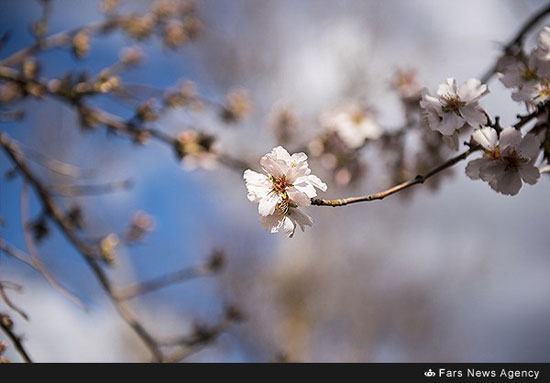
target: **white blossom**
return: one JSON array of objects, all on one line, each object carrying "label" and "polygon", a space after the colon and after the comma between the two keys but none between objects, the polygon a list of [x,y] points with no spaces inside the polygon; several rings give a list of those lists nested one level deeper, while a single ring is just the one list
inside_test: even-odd
[{"label": "white blossom", "polygon": [[487,85],[483,84],[477,79],[471,79],[459,86],[454,78],[448,78],[446,83],[439,86],[436,96],[432,96],[427,89],[423,91],[422,98],[419,105],[424,109],[424,115],[429,126],[432,130],[440,132],[444,136],[454,149],[458,149],[458,130],[466,126],[470,126],[475,128],[479,128],[487,123],[487,119],[483,109],[479,105],[479,101],[481,97],[488,93]]},{"label": "white blossom", "polygon": [[529,57],[527,63],[517,58],[510,58],[504,63],[503,68],[499,74],[499,78],[503,85],[514,90],[512,94],[512,100],[519,102],[524,102],[529,107],[533,107],[547,101],[550,97],[550,61],[546,62],[539,59],[534,50]]},{"label": "white blossom", "polygon": [[335,132],[345,145],[352,149],[358,148],[364,144],[365,140],[377,140],[383,133],[382,129],[377,123],[369,110],[355,103],[351,103],[339,107],[333,110],[323,113],[320,120],[322,126],[329,131]]},{"label": "white blossom", "polygon": [[290,155],[283,147],[279,146],[261,158],[260,163],[265,174],[258,173],[249,169],[244,172],[244,177],[248,193],[247,198],[252,202],[258,203],[258,209],[261,221],[272,232],[277,232],[282,226],[287,234],[293,234],[296,224],[300,226],[311,225],[311,218],[299,211],[298,207],[311,205],[311,199],[317,196],[316,188],[326,192],[327,186],[316,176],[311,174],[307,160],[307,156],[303,153],[297,153]]},{"label": "white blossom", "polygon": [[509,57],[503,64],[503,69],[498,75],[499,79],[506,88],[520,88],[524,85],[530,82],[534,82],[538,81],[538,76],[537,72],[538,66],[538,58],[534,55],[530,55],[527,63],[524,62],[514,57],[513,58]]},{"label": "white blossom", "polygon": [[540,179],[540,170],[534,165],[539,153],[540,141],[534,134],[528,134],[522,138],[521,132],[511,127],[502,130],[499,138],[496,130],[490,127],[484,127],[473,132],[473,139],[482,146],[484,153],[483,157],[469,162],[466,168],[466,174],[473,179],[481,179],[486,182],[497,192],[507,195],[516,195],[522,187],[522,180],[529,184],[534,185]]}]

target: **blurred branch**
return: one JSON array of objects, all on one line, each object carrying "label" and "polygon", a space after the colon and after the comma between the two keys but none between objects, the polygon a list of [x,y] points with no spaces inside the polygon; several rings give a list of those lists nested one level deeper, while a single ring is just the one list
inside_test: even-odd
[{"label": "blurred branch", "polygon": [[11,318],[7,314],[0,312],[0,327],[3,331],[10,339],[14,346],[25,362],[32,363],[32,360],[29,355],[22,343],[22,338],[13,332],[13,322]]},{"label": "blurred branch", "polygon": [[125,179],[127,180],[116,181],[100,184],[78,185],[74,185],[70,184],[66,185],[50,185],[49,188],[54,194],[66,197],[71,197],[85,195],[95,195],[127,190],[132,186],[132,179]]},{"label": "blurred branch", "polygon": [[0,296],[6,305],[10,308],[16,312],[26,320],[29,319],[28,315],[21,309],[13,303],[7,294],[5,289],[10,288],[17,291],[22,291],[22,286],[6,281],[0,281]]},{"label": "blurred branch", "polygon": [[243,319],[242,314],[235,308],[231,306],[227,308],[224,316],[217,324],[209,326],[205,325],[195,325],[192,333],[186,336],[162,342],[161,345],[167,347],[180,347],[180,349],[167,353],[163,361],[167,363],[176,363],[188,357],[195,352],[199,351],[204,345],[213,342],[235,322],[239,322]]},{"label": "blurred branch", "polygon": [[[526,35],[529,33],[529,32],[535,25],[549,14],[550,14],[550,3],[540,10],[524,23],[520,29],[512,39],[505,45],[503,49],[504,55],[513,54],[520,50]],[[487,83],[494,75],[498,69],[498,61],[481,77],[481,83]]]},{"label": "blurred branch", "polygon": [[53,199],[47,189],[37,177],[32,173],[13,142],[4,134],[0,133],[0,145],[14,164],[25,178],[33,187],[37,193],[45,212],[52,221],[55,222],[67,239],[83,257],[104,290],[114,304],[123,320],[128,324],[143,341],[152,353],[154,360],[158,361],[162,360],[162,354],[154,338],[143,326],[137,319],[134,312],[122,302],[117,301],[115,297],[116,292],[108,277],[99,264],[99,256],[96,248],[89,246],[79,238],[72,223]]},{"label": "blurred branch", "polygon": [[122,300],[128,300],[140,295],[144,295],[174,284],[179,283],[195,278],[203,276],[211,275],[219,271],[223,266],[224,260],[222,252],[215,252],[207,263],[193,267],[186,268],[178,271],[166,274],[162,276],[121,289],[117,294],[117,299]]},{"label": "blurred branch", "polygon": [[70,301],[86,311],[87,309],[83,302],[66,288],[60,284],[50,272],[40,258],[37,248],[34,242],[33,237],[29,231],[28,200],[27,183],[24,181],[21,192],[21,216],[24,238],[29,254],[29,258],[32,266],[42,274],[53,288]]},{"label": "blurred branch", "polygon": [[10,122],[17,121],[23,119],[25,115],[24,111],[16,110],[12,110],[10,111],[0,112],[0,122]]},{"label": "blurred branch", "polygon": [[22,144],[22,143],[13,139],[11,140],[16,143],[19,150],[23,149],[24,153],[23,154],[29,159],[41,166],[57,174],[68,177],[77,178],[88,178],[93,176],[97,172],[93,169],[82,169],[78,167],[51,157]]}]

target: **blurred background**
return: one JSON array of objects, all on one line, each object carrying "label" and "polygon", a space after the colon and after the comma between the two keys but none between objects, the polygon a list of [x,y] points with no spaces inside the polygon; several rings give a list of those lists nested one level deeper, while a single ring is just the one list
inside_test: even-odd
[{"label": "blurred background", "polygon": [[[24,102],[25,120],[21,123],[3,123],[0,128],[27,148],[92,171],[99,181],[132,180],[131,188],[106,194],[60,199],[65,207],[77,202],[83,209],[86,235],[92,238],[123,230],[137,210],[154,216],[155,227],[142,244],[117,248],[117,262],[108,272],[120,286],[204,261],[214,248],[225,251],[227,265],[220,275],[192,280],[131,301],[149,329],[161,337],[187,332],[195,321],[213,323],[228,302],[239,307],[247,320],[234,325],[215,342],[191,356],[187,361],[254,362],[283,360],[329,362],[550,362],[550,250],[548,176],[512,197],[497,194],[484,183],[466,178],[462,162],[433,190],[425,186],[379,201],[339,208],[306,207],[315,225],[291,238],[267,233],[258,221],[257,206],[247,200],[242,174],[220,166],[213,170],[186,171],[168,148],[154,142],[141,146],[98,130],[82,133],[74,110],[51,98]],[[498,58],[499,50],[531,15],[547,3],[540,1],[452,1],[204,0],[195,2],[204,27],[199,38],[179,50],[169,50],[154,37],[143,44],[145,63],[120,75],[124,84],[142,83],[158,89],[176,86],[181,79],[194,81],[201,96],[222,103],[232,89],[246,89],[252,105],[251,113],[242,123],[226,126],[213,114],[173,109],[154,124],[172,136],[191,125],[218,136],[225,151],[257,166],[260,157],[277,145],[271,126],[278,109],[291,110],[300,125],[288,149],[295,152],[319,131],[319,114],[349,98],[368,102],[382,127],[397,127],[406,121],[398,97],[390,85],[396,69],[416,69],[420,83],[433,90],[449,76],[461,82],[482,75]],[[147,361],[147,351],[116,313],[83,261],[55,228],[39,247],[41,257],[57,279],[83,300],[90,310],[85,312],[52,289],[38,273],[0,254],[0,277],[24,285],[23,293],[10,293],[11,298],[31,316],[29,322],[16,318],[17,331],[25,334],[25,344],[36,361]],[[89,57],[78,61],[66,50],[53,50],[39,55],[44,77],[60,76],[67,71],[86,70],[93,74],[116,61],[120,47],[131,44],[124,34],[116,33],[93,38]],[[323,199],[376,192],[392,184],[380,166],[388,159],[369,147],[360,153],[369,170],[356,184],[338,185],[315,158],[309,165],[330,186]],[[27,26],[41,17],[37,1],[0,1],[0,32],[10,31],[11,37],[0,52],[1,59],[33,42]],[[6,222],[0,235],[14,246],[25,249],[21,225],[21,178],[0,180],[0,215]],[[50,33],[78,27],[103,17],[98,2],[85,0],[54,0]],[[499,115],[504,126],[515,122],[515,115],[526,110],[511,100],[509,92],[494,77],[482,104],[491,116]],[[131,116],[133,107],[104,96],[97,100],[98,105],[123,117]],[[146,11],[148,1],[125,1],[121,6]],[[3,152],[0,156],[0,173],[12,169]],[[31,193],[31,212],[38,214],[40,205]],[[49,183],[61,181],[43,170],[41,176]],[[14,361],[19,360],[10,346],[6,355]],[[526,44],[532,44],[540,24]]]}]

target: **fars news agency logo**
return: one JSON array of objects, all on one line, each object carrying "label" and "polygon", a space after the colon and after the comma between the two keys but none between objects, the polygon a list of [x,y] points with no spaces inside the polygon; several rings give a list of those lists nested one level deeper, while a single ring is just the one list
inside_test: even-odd
[{"label": "fars news agency logo", "polygon": [[436,374],[432,369],[428,369],[430,370],[424,372],[424,375],[427,377],[435,377],[436,375]]}]

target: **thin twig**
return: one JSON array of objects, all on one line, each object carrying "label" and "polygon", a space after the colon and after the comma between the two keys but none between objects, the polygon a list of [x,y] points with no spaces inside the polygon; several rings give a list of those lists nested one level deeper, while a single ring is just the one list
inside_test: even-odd
[{"label": "thin twig", "polygon": [[127,180],[116,181],[100,184],[96,184],[80,185],[76,184],[58,185],[50,185],[49,188],[54,194],[66,197],[70,197],[86,195],[92,195],[103,194],[127,190],[132,186],[132,179],[125,179]]},{"label": "thin twig", "polygon": [[42,261],[39,255],[38,251],[28,227],[29,215],[27,184],[28,183],[24,182],[21,191],[21,217],[23,229],[24,239],[29,253],[28,253],[30,261],[34,268],[40,272],[46,279],[51,286],[67,299],[86,311],[87,309],[83,302],[79,298],[60,283],[55,278]]},{"label": "thin twig", "polygon": [[10,282],[0,281],[0,296],[6,305],[17,313],[26,320],[30,320],[28,314],[21,309],[11,301],[5,290],[7,288],[11,288],[15,286],[16,287],[15,289],[19,291],[21,290],[21,286],[8,283]]},{"label": "thin twig", "polygon": [[138,296],[150,293],[171,285],[189,280],[195,278],[203,276],[211,275],[214,270],[208,265],[200,265],[198,266],[185,268],[181,270],[166,274],[162,276],[121,289],[119,291],[117,295],[117,299],[122,300],[128,300]]},{"label": "thin twig", "polygon": [[367,202],[377,200],[381,200],[389,196],[411,187],[415,185],[424,183],[425,181],[443,171],[453,166],[459,162],[465,159],[471,154],[480,149],[475,147],[474,146],[461,154],[450,159],[444,163],[438,166],[429,172],[423,175],[418,175],[414,178],[381,192],[357,197],[352,197],[334,200],[316,199],[312,199],[311,204],[318,206],[325,206],[338,207],[360,202]]},{"label": "thin twig", "polygon": [[10,339],[14,346],[25,362],[32,363],[32,360],[22,343],[22,338],[13,332],[13,322],[10,317],[6,314],[0,312],[0,327],[4,332]]}]

